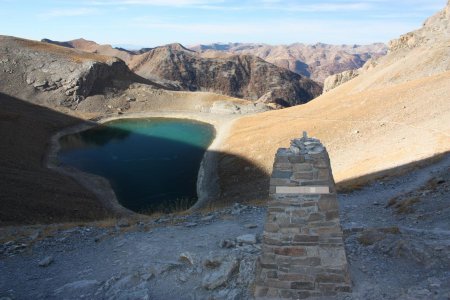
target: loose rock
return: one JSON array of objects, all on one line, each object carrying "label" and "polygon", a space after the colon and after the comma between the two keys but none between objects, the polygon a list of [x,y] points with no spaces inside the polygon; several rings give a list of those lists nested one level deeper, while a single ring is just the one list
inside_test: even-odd
[{"label": "loose rock", "polygon": [[47,267],[51,264],[52,264],[54,260],[52,256],[49,256],[43,259],[44,260],[39,261],[38,265],[41,267]]},{"label": "loose rock", "polygon": [[230,278],[235,270],[239,267],[239,261],[234,257],[228,257],[221,265],[218,270],[210,274],[206,275],[203,279],[202,285],[205,289],[209,290],[213,290],[221,286],[226,284],[226,283]]},{"label": "loose rock", "polygon": [[245,234],[240,236],[236,238],[238,245],[247,244],[256,244],[257,240],[255,235],[253,234]]},{"label": "loose rock", "polygon": [[232,240],[226,239],[225,239],[220,242],[220,247],[223,248],[234,248],[236,246],[236,242]]}]

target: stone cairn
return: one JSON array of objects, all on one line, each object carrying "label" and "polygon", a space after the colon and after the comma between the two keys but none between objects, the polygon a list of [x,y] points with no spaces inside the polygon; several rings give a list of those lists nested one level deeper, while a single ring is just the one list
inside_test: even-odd
[{"label": "stone cairn", "polygon": [[341,292],[351,292],[350,280],[340,224],[337,197],[328,154],[324,146],[317,139],[311,138],[304,132],[302,138],[292,140],[290,148],[281,148],[277,151],[270,183],[270,200],[268,204],[268,212],[264,232],[262,254],[259,260],[256,280],[255,295],[256,299],[278,299],[282,298],[297,299],[332,297]]}]

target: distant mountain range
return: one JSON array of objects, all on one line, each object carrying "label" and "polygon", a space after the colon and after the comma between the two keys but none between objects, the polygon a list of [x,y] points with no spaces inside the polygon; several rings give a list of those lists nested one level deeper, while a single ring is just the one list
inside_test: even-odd
[{"label": "distant mountain range", "polygon": [[[387,53],[387,46],[382,43],[377,43],[366,45],[333,45],[321,43],[311,44],[296,43],[288,45],[274,45],[250,43],[215,43],[211,44],[202,44],[183,47],[186,51],[188,49],[200,53],[202,58],[220,58],[224,59],[228,56],[245,54],[259,57],[266,61],[296,73],[307,77],[321,84],[322,84],[328,76],[346,71],[360,68],[370,59],[375,59]],[[145,53],[154,48],[142,48],[139,50],[129,50],[129,48],[113,47],[109,45],[101,45],[83,38],[65,42],[60,42],[44,39],[41,41],[56,44],[61,46],[70,47],[90,52],[95,52],[101,54],[118,57],[127,62],[132,58],[130,56]]]},{"label": "distant mountain range", "polygon": [[206,45],[199,45],[188,47],[191,49],[201,53],[203,57],[220,57],[224,55],[229,55],[244,54],[257,56],[280,67],[286,68],[296,73],[310,78],[322,84],[328,76],[348,70],[360,68],[367,61],[373,58],[375,59],[387,53],[387,46],[381,43],[377,43],[368,45],[332,45],[320,43],[312,45],[297,43],[289,45],[275,45],[244,43],[230,43],[226,44],[217,43]]}]

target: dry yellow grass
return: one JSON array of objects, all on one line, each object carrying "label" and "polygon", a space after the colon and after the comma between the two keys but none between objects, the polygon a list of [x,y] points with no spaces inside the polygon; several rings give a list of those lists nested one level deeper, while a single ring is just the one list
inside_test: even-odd
[{"label": "dry yellow grass", "polygon": [[[24,46],[35,50],[54,53],[64,57],[70,58],[75,62],[79,63],[87,60],[91,60],[103,62],[107,62],[112,60],[112,57],[97,54],[81,51],[60,46],[52,44],[43,43],[35,41],[17,38],[14,38],[15,42],[19,44],[20,46]],[[3,38],[8,38],[7,36]]]},{"label": "dry yellow grass", "polygon": [[[387,72],[382,65],[302,106],[245,117],[235,122],[230,134],[223,144],[222,151],[250,160],[270,175],[274,156],[278,147],[288,147],[290,140],[301,135],[302,131],[307,131],[309,135],[320,138],[329,151],[335,181],[339,183],[404,165],[440,154],[450,150],[450,71],[427,76],[422,73],[420,78],[393,84],[378,85],[371,89],[370,81],[373,85],[373,78],[381,75],[394,77],[395,73],[404,72],[398,64],[396,70]],[[222,164],[221,168],[227,169],[229,166]]]},{"label": "dry yellow grass", "polygon": [[[398,40],[393,41],[393,51],[376,62],[368,65],[360,76],[344,84],[304,105],[243,118],[235,122],[230,134],[223,144],[222,151],[251,161],[254,165],[263,169],[267,174],[271,174],[274,155],[278,147],[288,147],[290,140],[301,135],[305,131],[321,140],[327,148],[330,155],[334,178],[340,188],[346,188],[345,184],[358,186],[364,183],[360,178],[366,181],[373,179],[373,176],[387,176],[385,171],[394,169],[396,173],[405,165],[431,158],[450,150],[450,54],[448,50],[450,46],[450,1],[446,8],[427,20],[422,28]],[[220,166],[224,174],[235,172],[224,162]],[[246,182],[256,182],[258,178],[252,178],[249,173],[245,178]]]}]

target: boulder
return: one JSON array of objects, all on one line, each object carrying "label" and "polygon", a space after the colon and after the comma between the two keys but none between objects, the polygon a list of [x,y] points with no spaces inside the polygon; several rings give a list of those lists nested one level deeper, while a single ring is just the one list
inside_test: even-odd
[{"label": "boulder", "polygon": [[209,290],[213,290],[221,286],[225,286],[233,274],[239,267],[239,260],[235,257],[226,257],[217,270],[213,272],[206,275],[203,279],[202,284],[203,288]]}]

